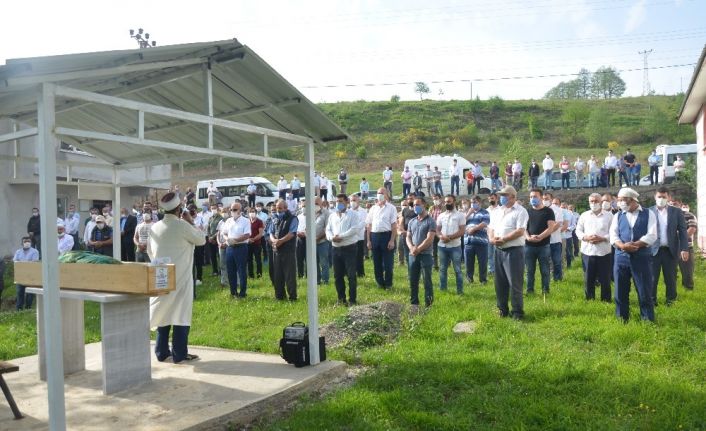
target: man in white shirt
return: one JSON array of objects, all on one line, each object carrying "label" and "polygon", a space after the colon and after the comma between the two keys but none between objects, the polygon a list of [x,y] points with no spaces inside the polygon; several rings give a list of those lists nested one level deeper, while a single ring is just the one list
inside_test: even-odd
[{"label": "man in white shirt", "polygon": [[650,186],[658,183],[659,158],[656,154],[656,150],[653,150],[647,160],[649,166]]},{"label": "man in white shirt", "polygon": [[548,152],[547,152],[542,162],[542,165],[545,177],[544,178],[545,180],[544,189],[547,190],[552,187],[553,173],[554,164],[553,160]]},{"label": "man in white shirt", "polygon": [[152,216],[151,212],[142,212],[142,222],[137,225],[133,238],[133,242],[136,248],[136,262],[149,263],[150,261],[147,251],[147,246],[149,242],[152,224]]},{"label": "man in white shirt", "polygon": [[394,205],[389,202],[389,196],[387,188],[380,188],[377,192],[377,203],[370,208],[366,219],[367,241],[367,245],[372,254],[375,277],[378,287],[388,289],[392,287],[393,277],[393,266],[394,250],[396,242],[397,222],[397,211]]},{"label": "man in white shirt", "polygon": [[[194,249],[194,267],[196,276],[194,281],[196,286],[199,286],[203,284],[203,267],[205,264],[205,245],[197,245]],[[194,204],[190,204],[188,207],[195,227],[207,238],[208,228],[208,224],[204,217],[203,211],[198,213]]]},{"label": "man in white shirt", "polygon": [[306,240],[307,232],[305,208],[305,199],[303,198],[300,203],[299,211],[294,211],[290,208],[287,209],[293,214],[296,214],[298,223],[296,234],[296,253],[297,274],[299,278],[304,278],[306,275]]},{"label": "man in white shirt", "polygon": [[575,221],[574,223],[573,213],[570,211],[566,202],[563,202],[559,205],[563,212],[565,220],[569,223],[566,231],[562,232],[562,238],[564,255],[567,269],[570,268],[574,257],[573,240],[572,236],[576,226]]},{"label": "man in white shirt", "polygon": [[208,197],[209,205],[216,204],[216,198],[218,190],[217,187],[215,187],[213,182],[211,181],[208,188],[207,189],[207,193]]},{"label": "man in white shirt", "polygon": [[278,194],[279,198],[281,199],[285,199],[287,190],[289,186],[283,175],[280,175],[280,178],[277,184]]},{"label": "man in white shirt", "polygon": [[427,197],[429,197],[433,196],[434,190],[434,182],[433,177],[434,175],[432,170],[431,169],[430,165],[426,165],[426,169],[423,174],[426,186],[427,193]]},{"label": "man in white shirt", "polygon": [[563,279],[562,256],[563,242],[562,233],[568,229],[568,220],[565,216],[564,211],[559,207],[560,202],[558,199],[554,199],[552,193],[546,191],[543,196],[543,205],[551,208],[555,215],[555,221],[554,230],[550,236],[550,256],[551,258],[553,281],[560,281]]},{"label": "man in white shirt", "polygon": [[313,184],[310,186],[314,187],[314,196],[320,196],[320,178],[319,173],[315,171],[314,176],[312,180]]},{"label": "man in white shirt", "polygon": [[412,178],[413,175],[408,166],[405,166],[404,170],[401,175],[403,191],[403,199],[406,199],[409,193],[411,192]]},{"label": "man in white shirt", "polygon": [[357,242],[357,252],[356,256],[357,272],[357,277],[364,277],[365,275],[364,267],[365,249],[366,226],[367,210],[360,205],[360,197],[354,194],[349,197],[351,211],[357,212],[359,223],[359,228]]},{"label": "man in white shirt", "polygon": [[[246,217],[242,215],[242,208],[240,203],[234,202],[230,207],[231,217],[225,222],[224,229],[224,236],[228,245],[226,252],[226,266],[230,288],[231,297],[245,298],[247,294],[247,274],[248,240],[251,235],[251,227],[250,223]],[[238,290],[238,282],[240,282],[240,290]]]},{"label": "man in white shirt", "polygon": [[74,245],[74,241],[71,235],[66,234],[65,228],[64,221],[60,219],[57,220],[58,244],[58,252],[60,256],[67,252],[72,250]]},{"label": "man in white shirt", "polygon": [[517,157],[512,165],[513,182],[513,186],[516,188],[521,188],[522,184],[522,164]]},{"label": "man in white shirt", "polygon": [[293,177],[291,184],[291,191],[293,198],[299,201],[300,199],[301,182],[298,177],[299,176],[295,174]]},{"label": "man in white shirt", "polygon": [[96,225],[96,219],[98,215],[98,208],[91,208],[90,212],[91,218],[87,222],[84,229],[83,242],[88,250],[88,245],[91,238],[92,232]]},{"label": "man in white shirt", "polygon": [[594,188],[598,187],[599,178],[600,174],[600,167],[597,160],[595,159],[595,155],[591,155],[591,156],[587,163],[587,167],[589,176],[589,187]]},{"label": "man in white shirt", "polygon": [[614,155],[612,150],[609,150],[608,155],[604,161],[604,165],[606,169],[608,177],[609,186],[614,187],[615,185],[615,175],[618,164],[618,158]]},{"label": "man in white shirt", "polygon": [[392,184],[393,186],[392,178],[393,172],[391,168],[391,166],[386,166],[386,168],[383,172],[383,184],[384,188],[386,188],[388,192],[388,196],[392,197]]},{"label": "man in white shirt", "polygon": [[75,211],[75,204],[69,204],[68,211],[64,222],[66,234],[72,236],[74,240],[73,250],[79,250],[79,235],[80,217],[79,213]]},{"label": "man in white shirt", "polygon": [[641,206],[638,201],[639,194],[631,188],[625,187],[618,192],[618,206],[620,211],[613,216],[610,229],[610,242],[615,247],[614,272],[616,315],[627,323],[629,319],[629,295],[633,280],[637,290],[641,319],[654,321],[654,305],[652,295],[652,286],[653,278],[651,264],[652,260],[651,246],[657,239],[657,222],[654,212]]},{"label": "man in white shirt", "polygon": [[[357,305],[357,265],[356,260],[358,235],[360,228],[360,223],[357,212],[348,209],[348,196],[341,193],[337,197],[335,212],[330,215],[326,230],[326,238],[332,243],[333,264],[335,284],[339,303],[345,305]],[[348,278],[349,291],[348,299],[346,303],[346,289],[344,276]]]},{"label": "man in white shirt", "polygon": [[253,207],[255,206],[256,202],[257,190],[257,186],[255,185],[253,180],[249,180],[251,181],[247,187],[246,191],[248,199],[248,206],[252,208]]},{"label": "man in white shirt", "polygon": [[451,184],[451,189],[450,194],[454,196],[454,187],[456,191],[455,194],[457,197],[460,193],[459,190],[461,170],[457,163],[457,159],[453,159],[451,167],[449,168],[449,172]]},{"label": "man in white shirt", "polygon": [[[516,202],[517,191],[511,186],[506,186],[498,192],[500,204],[497,213],[493,214],[488,231],[489,242],[495,246],[495,288],[498,312],[501,317],[510,316],[514,319],[520,320],[524,318],[523,299],[524,267],[525,260],[524,255],[525,233],[529,218],[527,210]],[[508,297],[512,305],[512,311],[508,307]]]},{"label": "man in white shirt", "polygon": [[579,155],[574,163],[574,168],[576,176],[576,188],[583,188],[584,183],[585,163]]},{"label": "man in white shirt", "polygon": [[576,235],[581,242],[581,253],[584,271],[584,285],[585,299],[590,300],[595,299],[595,292],[596,282],[601,284],[601,301],[611,302],[611,288],[610,281],[611,262],[610,227],[612,219],[612,212],[602,210],[602,196],[597,193],[592,193],[588,199],[590,209],[581,214],[576,225]]},{"label": "man in white shirt", "polygon": [[462,256],[461,241],[465,232],[466,219],[464,214],[456,210],[456,200],[454,195],[449,194],[444,199],[445,211],[439,215],[436,221],[436,235],[439,239],[438,246],[438,253],[440,261],[440,268],[439,272],[440,280],[440,290],[444,291],[447,290],[447,277],[449,262],[452,263],[456,279],[456,291],[459,295],[463,294],[463,275],[461,269],[461,262]]},{"label": "man in white shirt", "polygon": [[219,259],[220,285],[224,287],[229,284],[228,278],[227,265],[226,266],[228,244],[227,244],[225,224],[230,216],[230,209],[226,210],[222,210],[222,218],[218,223],[216,229],[216,239],[218,247]]},{"label": "man in white shirt", "polygon": [[293,196],[291,192],[287,192],[286,195],[285,201],[287,206],[287,209],[293,214],[297,214],[298,210],[299,203],[298,202]]}]

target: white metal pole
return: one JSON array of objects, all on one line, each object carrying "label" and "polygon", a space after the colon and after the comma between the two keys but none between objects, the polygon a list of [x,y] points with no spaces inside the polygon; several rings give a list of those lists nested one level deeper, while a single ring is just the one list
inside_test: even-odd
[{"label": "white metal pole", "polygon": [[49,429],[53,431],[62,431],[66,429],[62,332],[61,309],[58,270],[58,238],[56,234],[57,215],[56,164],[56,153],[59,141],[54,134],[55,122],[55,101],[54,84],[44,83],[41,87],[41,92],[38,99],[38,144],[39,184],[41,219],[42,273],[44,293],[44,325],[47,377]]},{"label": "white metal pole", "polygon": [[306,145],[306,161],[308,165],[305,172],[305,181],[306,185],[305,189],[306,201],[305,207],[306,227],[306,236],[307,290],[310,362],[312,366],[320,362],[319,341],[318,295],[316,259],[316,235],[314,201],[315,197],[313,184],[314,172],[314,144],[311,142]]},{"label": "white metal pole", "polygon": [[[210,64],[203,64],[203,79],[204,101],[204,113],[210,117],[213,117],[213,104],[212,81],[212,73]],[[209,149],[213,149],[213,139],[214,135],[213,128],[213,124],[209,122],[207,132],[207,143]]]},{"label": "white metal pole", "polygon": [[120,227],[121,201],[120,196],[121,192],[120,181],[120,177],[118,169],[114,167],[113,172],[113,227],[112,225],[113,232],[113,258],[120,260],[121,258],[121,240],[122,240]]},{"label": "white metal pole", "polygon": [[[269,150],[268,135],[264,134],[266,135],[263,135],[263,153],[264,157],[269,157]],[[268,162],[264,162],[264,167],[266,170],[268,166]]]},{"label": "white metal pole", "polygon": [[[13,166],[13,179],[17,179],[18,175],[18,159],[20,155],[19,143],[19,139],[13,139],[13,151],[14,155]],[[19,125],[16,121],[12,120],[13,128],[13,132],[19,132]]]}]

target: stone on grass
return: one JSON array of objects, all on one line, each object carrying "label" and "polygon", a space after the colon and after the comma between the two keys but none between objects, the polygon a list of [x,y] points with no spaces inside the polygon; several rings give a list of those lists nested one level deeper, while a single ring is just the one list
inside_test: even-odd
[{"label": "stone on grass", "polygon": [[475,332],[476,328],[476,322],[474,321],[467,321],[465,322],[460,322],[455,325],[453,329],[454,334],[455,333],[467,333],[471,334]]}]

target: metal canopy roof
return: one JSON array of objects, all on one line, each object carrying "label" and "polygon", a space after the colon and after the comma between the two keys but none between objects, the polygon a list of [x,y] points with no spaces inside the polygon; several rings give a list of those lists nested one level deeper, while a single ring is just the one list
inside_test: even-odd
[{"label": "metal canopy roof", "polygon": [[694,72],[679,114],[679,124],[693,124],[703,105],[706,104],[706,46],[705,44],[698,62],[694,69]]},{"label": "metal canopy roof", "polygon": [[[36,85],[43,82],[53,82],[62,86],[183,111],[208,115],[208,82],[212,87],[212,109],[213,117],[310,138],[317,143],[350,139],[346,133],[248,47],[234,40],[166,46],[155,48],[65,55],[9,60],[0,69],[0,117],[9,117],[31,125],[37,124]],[[138,137],[137,114],[132,110],[61,97],[59,93],[56,108],[56,123],[58,128],[78,129],[116,135]],[[204,155],[119,142],[107,143],[104,139],[72,136],[61,139],[116,166],[138,166],[206,158]],[[144,116],[144,135],[146,139],[207,148],[209,126],[147,112]],[[228,128],[213,127],[213,148],[217,150],[264,155],[263,135]],[[269,134],[267,144],[269,153],[298,144]],[[211,73],[207,81],[205,72],[208,68]]]}]

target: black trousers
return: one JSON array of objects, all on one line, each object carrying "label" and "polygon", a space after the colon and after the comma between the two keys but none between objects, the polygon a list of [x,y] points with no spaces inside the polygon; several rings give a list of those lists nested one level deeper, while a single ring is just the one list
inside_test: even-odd
[{"label": "black trousers", "polygon": [[689,259],[685,262],[680,259],[678,260],[682,279],[682,286],[691,291],[694,287],[694,252],[693,247],[690,247],[688,251],[689,253]]},{"label": "black trousers", "polygon": [[357,276],[361,277],[365,276],[364,265],[364,261],[365,255],[367,248],[365,240],[359,240],[357,243],[356,258]]},{"label": "black trousers", "polygon": [[135,246],[131,235],[130,238],[124,237],[121,238],[121,260],[129,262],[135,262]]},{"label": "black trousers", "polygon": [[254,278],[256,274],[258,278],[262,276],[262,245],[250,243],[248,250],[248,263],[247,261],[248,274],[250,278]]},{"label": "black trousers", "polygon": [[206,246],[209,252],[210,256],[210,260],[212,268],[212,274],[220,274],[219,267],[219,248],[217,243],[207,242]]},{"label": "black trousers", "polygon": [[204,258],[205,246],[195,246],[194,251],[194,263],[193,263],[195,271],[195,280],[203,280],[203,266]]},{"label": "black trousers", "polygon": [[608,178],[608,182],[607,186],[615,186],[615,177],[616,169],[614,168],[610,169],[606,169],[607,174]]},{"label": "black trousers", "polygon": [[595,292],[596,280],[601,284],[601,301],[612,302],[610,278],[612,267],[611,263],[612,257],[610,253],[604,256],[590,256],[582,254],[584,270],[584,284],[585,296],[587,300],[595,299]]},{"label": "black trousers", "polygon": [[676,282],[677,260],[671,253],[668,247],[660,247],[656,255],[652,257],[652,272],[653,276],[652,291],[652,297],[654,304],[657,304],[657,293],[660,275],[661,271],[664,276],[664,280],[666,287],[666,303],[668,304],[677,299]]},{"label": "black trousers", "polygon": [[256,194],[248,194],[248,205],[250,208],[254,208],[256,203]]},{"label": "black trousers", "polygon": [[273,282],[276,299],[283,300],[288,296],[290,300],[297,300],[296,269],[295,257],[296,251],[296,247],[292,246],[287,247],[273,251],[273,258],[270,264],[273,272]]},{"label": "black trousers", "polygon": [[358,245],[355,243],[350,245],[341,247],[332,247],[333,263],[335,285],[339,301],[346,301],[345,282],[344,276],[348,278],[349,290],[349,302],[354,303],[357,301],[357,267],[356,258]]},{"label": "black trousers", "polygon": [[301,278],[305,277],[306,273],[306,238],[296,237],[296,257],[297,275]]},{"label": "black trousers", "polygon": [[650,166],[650,185],[658,184],[658,166]]}]

